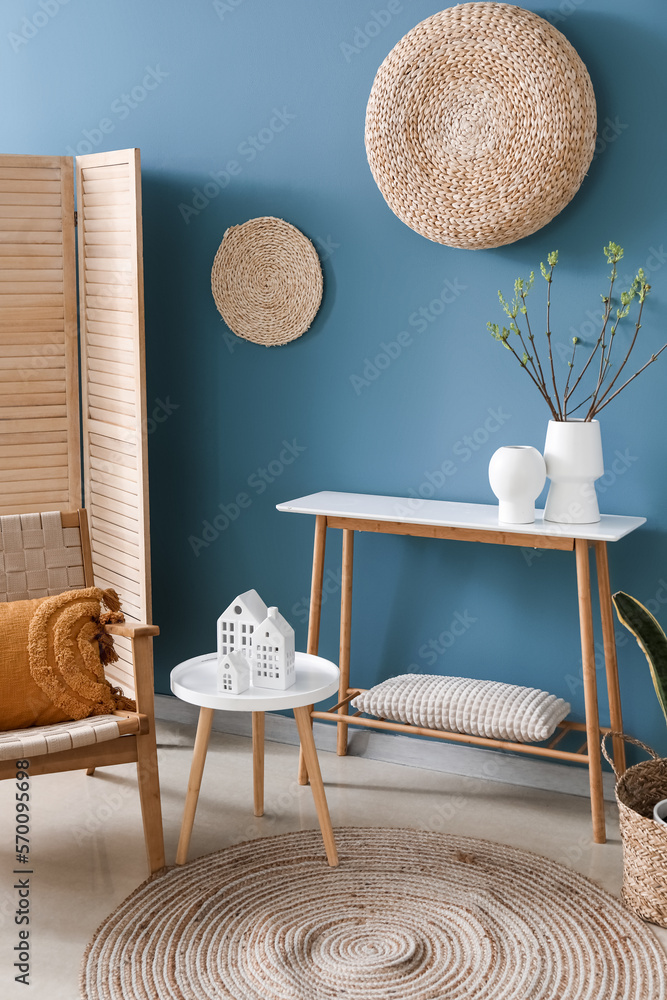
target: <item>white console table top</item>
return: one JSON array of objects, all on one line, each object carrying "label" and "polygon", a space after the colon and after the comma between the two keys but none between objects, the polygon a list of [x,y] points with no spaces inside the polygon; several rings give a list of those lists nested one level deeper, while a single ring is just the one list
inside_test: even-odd
[{"label": "white console table top", "polygon": [[498,507],[493,505],[339,492],[323,491],[278,504],[278,511],[413,524],[421,524],[472,529],[611,542],[617,541],[646,522],[646,518],[640,517],[602,514],[599,522],[591,524],[563,524],[544,520],[542,509],[537,511],[535,521],[527,524],[510,524],[498,521]]}]

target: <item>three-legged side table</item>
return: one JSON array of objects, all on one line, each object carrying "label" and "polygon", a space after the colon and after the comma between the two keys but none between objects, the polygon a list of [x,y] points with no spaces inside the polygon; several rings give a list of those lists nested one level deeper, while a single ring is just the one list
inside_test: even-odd
[{"label": "three-legged side table", "polygon": [[339,672],[335,664],[320,657],[296,652],[296,683],[284,691],[251,687],[240,694],[226,694],[217,691],[217,653],[210,653],[187,660],[175,667],[171,673],[171,691],[182,700],[200,706],[199,718],[176,860],[177,865],[186,862],[204,768],[214,710],[252,712],[254,814],[262,817],[264,810],[264,712],[293,708],[299,734],[301,752],[311,780],[311,787],[329,866],[338,865],[338,856],[311,725],[310,716],[312,705],[335,694],[339,688]]},{"label": "three-legged side table", "polygon": [[[543,511],[537,511],[535,522],[523,525],[499,524],[497,506],[359,494],[320,492],[278,505],[277,510],[315,515],[316,521],[307,652],[314,654],[318,651],[326,533],[328,528],[342,529],[342,568],[340,626],[340,681],[338,705],[326,712],[311,711],[311,717],[337,723],[337,754],[346,754],[348,725],[427,736],[554,759],[575,761],[588,764],[594,842],[603,844],[606,838],[600,745],[600,733],[610,730],[599,725],[589,550],[595,551],[611,730],[623,731],[607,551],[607,542],[616,542],[643,524],[646,518],[605,515],[595,524],[562,524],[543,520]],[[349,701],[364,689],[350,687],[350,651],[354,533],[360,531],[569,551],[575,554],[586,724],[564,721],[546,746],[515,743],[394,723],[349,712]],[[560,741],[580,729],[585,740],[577,750],[564,750]],[[621,773],[626,767],[622,740],[614,739],[614,762]],[[300,760],[299,781],[304,784],[310,771],[306,760]]]}]

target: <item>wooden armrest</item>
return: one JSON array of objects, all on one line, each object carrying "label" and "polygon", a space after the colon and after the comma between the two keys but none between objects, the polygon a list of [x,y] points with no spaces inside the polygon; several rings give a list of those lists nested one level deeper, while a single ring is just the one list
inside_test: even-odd
[{"label": "wooden armrest", "polygon": [[127,637],[132,639],[144,636],[154,636],[159,635],[160,631],[159,626],[139,623],[134,624],[130,623],[121,623],[117,624],[110,624],[105,626],[107,632],[112,635],[118,635]]},{"label": "wooden armrest", "polygon": [[134,695],[137,711],[153,719],[154,714],[154,685],[152,644],[149,640],[154,636],[159,634],[159,627],[152,625],[132,622],[106,625],[106,629],[110,634],[130,638],[132,642],[132,666],[134,677]]}]

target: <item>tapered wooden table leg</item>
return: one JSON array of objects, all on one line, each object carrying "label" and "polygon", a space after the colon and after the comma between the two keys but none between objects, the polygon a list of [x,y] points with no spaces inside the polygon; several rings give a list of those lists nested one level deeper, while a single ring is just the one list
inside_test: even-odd
[{"label": "tapered wooden table leg", "polygon": [[[605,662],[611,726],[612,730],[619,732],[623,731],[621,700],[617,661],[614,619],[606,542],[595,542],[595,549]],[[625,742],[616,736],[613,740],[613,755],[615,767],[620,775],[626,770]]]},{"label": "tapered wooden table leg", "polygon": [[[352,597],[353,561],[354,531],[350,529],[343,529],[342,558],[340,629],[339,665],[340,673],[339,701],[343,700],[348,693],[350,670],[350,653]],[[347,739],[348,727],[342,720],[337,723],[337,755],[347,755]],[[347,702],[338,709],[339,717],[347,715],[349,710]]]},{"label": "tapered wooden table leg", "polygon": [[300,747],[299,751],[298,774],[298,782],[300,785],[304,785],[308,784],[308,774],[305,761],[301,747]]},{"label": "tapered wooden table leg", "polygon": [[605,843],[606,839],[601,759],[593,623],[590,584],[589,541],[582,539],[576,539],[575,544],[582,658],[589,769],[593,838],[595,843]]},{"label": "tapered wooden table leg", "polygon": [[214,713],[213,709],[201,707],[200,710],[184,811],[176,857],[176,864],[184,864],[186,861],[196,810]]},{"label": "tapered wooden table leg", "polygon": [[260,818],[264,813],[264,751],[265,717],[264,712],[252,712],[253,773],[254,815]]},{"label": "tapered wooden table leg", "polygon": [[[298,783],[302,785],[308,784],[308,772],[304,755],[302,748],[300,746],[299,756]],[[309,714],[309,723],[312,730],[313,721],[310,714],[315,706],[307,706],[307,710]]]},{"label": "tapered wooden table leg", "polygon": [[[324,566],[327,522],[325,516],[318,515],[316,519],[313,556],[308,631],[307,646],[307,653],[317,655],[319,646]],[[308,775],[302,748],[299,752],[298,783],[304,785],[308,783]]]},{"label": "tapered wooden table leg", "polygon": [[296,707],[294,711],[301,745],[309,775],[311,788],[329,865],[333,867],[338,865],[338,858],[332,826],[312,731],[310,714],[307,707]]}]

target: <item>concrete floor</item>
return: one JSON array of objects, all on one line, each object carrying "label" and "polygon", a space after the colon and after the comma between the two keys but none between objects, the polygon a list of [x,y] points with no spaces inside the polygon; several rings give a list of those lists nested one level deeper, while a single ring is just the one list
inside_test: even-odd
[{"label": "concrete floor", "polygon": [[[14,852],[13,781],[0,784],[0,996],[5,1000],[77,1000],[79,967],[85,946],[100,922],[146,877],[145,858],[134,764],[102,769],[91,779],[81,771],[35,778],[31,784],[31,935],[32,966],[30,989],[14,982],[13,949],[18,940],[14,916],[17,895],[13,887]],[[607,804],[608,844],[592,845],[588,799],[357,758],[339,758],[330,753],[319,753],[334,826],[389,826],[428,829],[489,839],[539,853],[571,867],[618,895],[622,874],[621,848],[615,805]],[[289,745],[267,743],[265,817],[255,818],[252,811],[252,764],[249,740],[213,732],[190,850],[191,858],[243,840],[317,826],[310,789],[296,784],[297,750]],[[173,864],[191,758],[194,728],[178,724],[159,723],[158,734],[167,863]],[[667,931],[653,930],[667,949]]]}]

